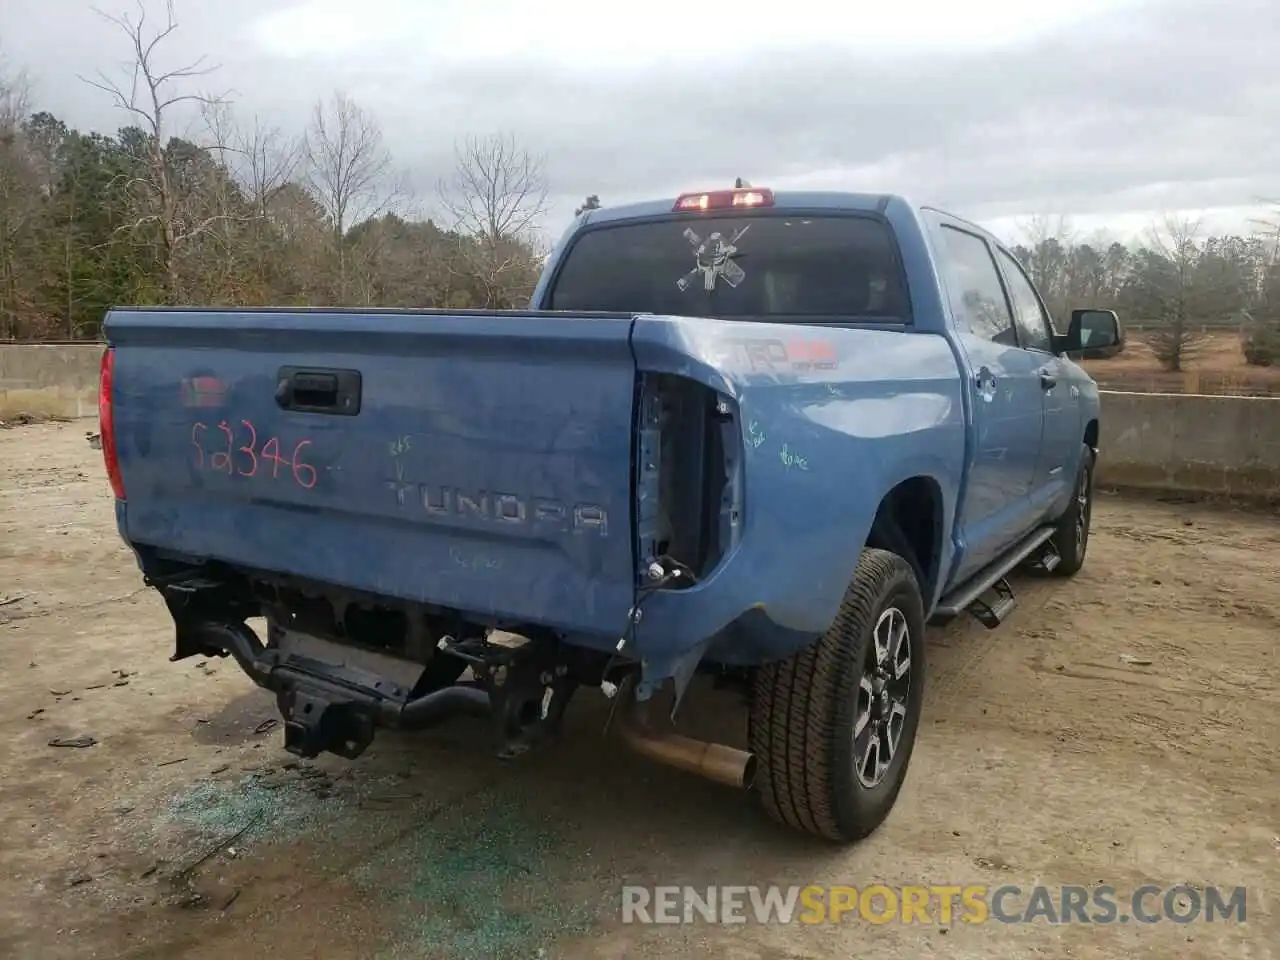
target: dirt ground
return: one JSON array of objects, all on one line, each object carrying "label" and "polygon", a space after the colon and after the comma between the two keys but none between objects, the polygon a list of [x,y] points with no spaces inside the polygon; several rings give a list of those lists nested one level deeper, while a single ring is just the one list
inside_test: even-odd
[{"label": "dirt ground", "polygon": [[1237,333],[1211,332],[1195,339],[1187,348],[1182,372],[1165,372],[1156,360],[1142,332],[1134,332],[1129,335],[1125,350],[1119,356],[1105,360],[1087,360],[1083,364],[1103,390],[1146,392],[1158,392],[1242,396],[1280,396],[1280,367],[1256,367],[1246,364],[1242,350],[1242,338]]},{"label": "dirt ground", "polygon": [[[600,737],[607,705],[586,693],[571,707],[566,742],[507,765],[489,756],[485,728],[466,719],[426,735],[382,735],[364,758],[296,763],[283,751],[272,698],[254,688],[230,660],[169,662],[171,625],[116,536],[100,454],[86,443],[83,424],[45,424],[0,431],[0,601],[0,646],[0,956],[18,958],[439,957],[694,958],[797,960],[804,958],[1259,958],[1280,954],[1280,753],[1280,517],[1215,508],[1102,497],[1088,567],[1073,581],[1019,580],[1021,606],[998,632],[966,621],[932,633],[926,713],[907,783],[890,821],[861,846],[837,851],[769,825],[744,796],[624,753]],[[1120,925],[891,924],[638,926],[620,923],[621,884],[879,884],[1070,884],[1248,886],[1247,923]],[[741,739],[740,714],[700,691],[694,718],[703,729]],[[51,738],[94,737],[87,748],[49,746]]]}]

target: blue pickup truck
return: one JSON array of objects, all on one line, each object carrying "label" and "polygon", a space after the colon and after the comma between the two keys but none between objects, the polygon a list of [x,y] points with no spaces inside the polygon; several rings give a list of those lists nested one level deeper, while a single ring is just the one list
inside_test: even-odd
[{"label": "blue pickup truck", "polygon": [[[888,816],[905,777],[922,710],[926,625],[969,612],[994,629],[1016,604],[1007,576],[1017,567],[1068,577],[1085,562],[1099,426],[1098,389],[1068,355],[1124,343],[1114,311],[1079,309],[1059,334],[1022,267],[996,239],[973,223],[890,196],[780,191],[744,186],[582,214],[553,251],[527,311],[118,308],[108,314],[100,396],[102,447],[121,534],[176,623],[174,658],[231,655],[257,684],[277,694],[288,751],[357,757],[381,727],[420,728],[461,712],[491,718],[498,754],[512,758],[558,730],[566,702],[579,687],[611,697],[609,731],[641,754],[750,791],[775,820],[840,843],[864,838]],[[746,750],[680,735],[676,711],[696,674],[743,696]]]}]

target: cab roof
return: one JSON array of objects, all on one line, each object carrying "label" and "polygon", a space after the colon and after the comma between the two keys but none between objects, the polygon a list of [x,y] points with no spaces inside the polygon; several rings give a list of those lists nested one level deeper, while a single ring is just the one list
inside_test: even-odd
[{"label": "cab roof", "polygon": [[[914,211],[928,211],[962,224],[994,241],[999,242],[982,226],[957,215],[933,206],[916,206],[900,194],[833,191],[785,191],[769,191],[773,201],[762,209],[783,210],[789,209],[828,210],[835,212],[869,212],[884,213],[892,206]],[[577,227],[672,216],[704,216],[729,215],[742,212],[733,210],[675,211],[679,196],[666,198],[598,208],[584,212],[576,223]],[[721,192],[727,188],[709,188],[713,192]],[[753,189],[745,186],[736,189]]]}]

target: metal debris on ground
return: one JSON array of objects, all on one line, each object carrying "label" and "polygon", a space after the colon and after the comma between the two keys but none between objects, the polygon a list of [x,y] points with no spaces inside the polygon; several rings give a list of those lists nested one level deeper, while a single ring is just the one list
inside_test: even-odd
[{"label": "metal debris on ground", "polygon": [[17,596],[0,597],[0,607],[15,604],[25,599],[25,595],[15,595]]},{"label": "metal debris on ground", "polygon": [[54,738],[48,741],[48,746],[54,747],[77,748],[85,748],[93,746],[98,742],[94,737],[87,735],[67,738]]},{"label": "metal debris on ground", "polygon": [[261,814],[255,816],[246,824],[234,834],[219,841],[196,859],[175,872],[174,877],[180,877],[188,875],[196,868],[249,832],[255,826],[261,818]]}]

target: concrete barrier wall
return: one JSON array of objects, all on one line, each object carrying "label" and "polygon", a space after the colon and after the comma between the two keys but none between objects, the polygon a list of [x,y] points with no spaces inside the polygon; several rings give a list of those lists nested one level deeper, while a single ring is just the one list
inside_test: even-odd
[{"label": "concrete barrier wall", "polygon": [[[1251,398],[1169,394],[1103,392],[1098,482],[1109,485],[1280,500],[1280,398]],[[40,416],[80,417],[96,415],[98,369],[103,346],[95,343],[77,344],[0,344],[0,421],[24,412]]]},{"label": "concrete barrier wall", "polygon": [[0,343],[0,421],[25,413],[38,416],[71,417],[96,417],[99,368],[104,345],[96,343],[58,344],[24,344]]},{"label": "concrete barrier wall", "polygon": [[1109,485],[1280,501],[1280,398],[1227,397],[1195,395],[1104,392],[1102,396],[1100,451],[1097,481]]}]

